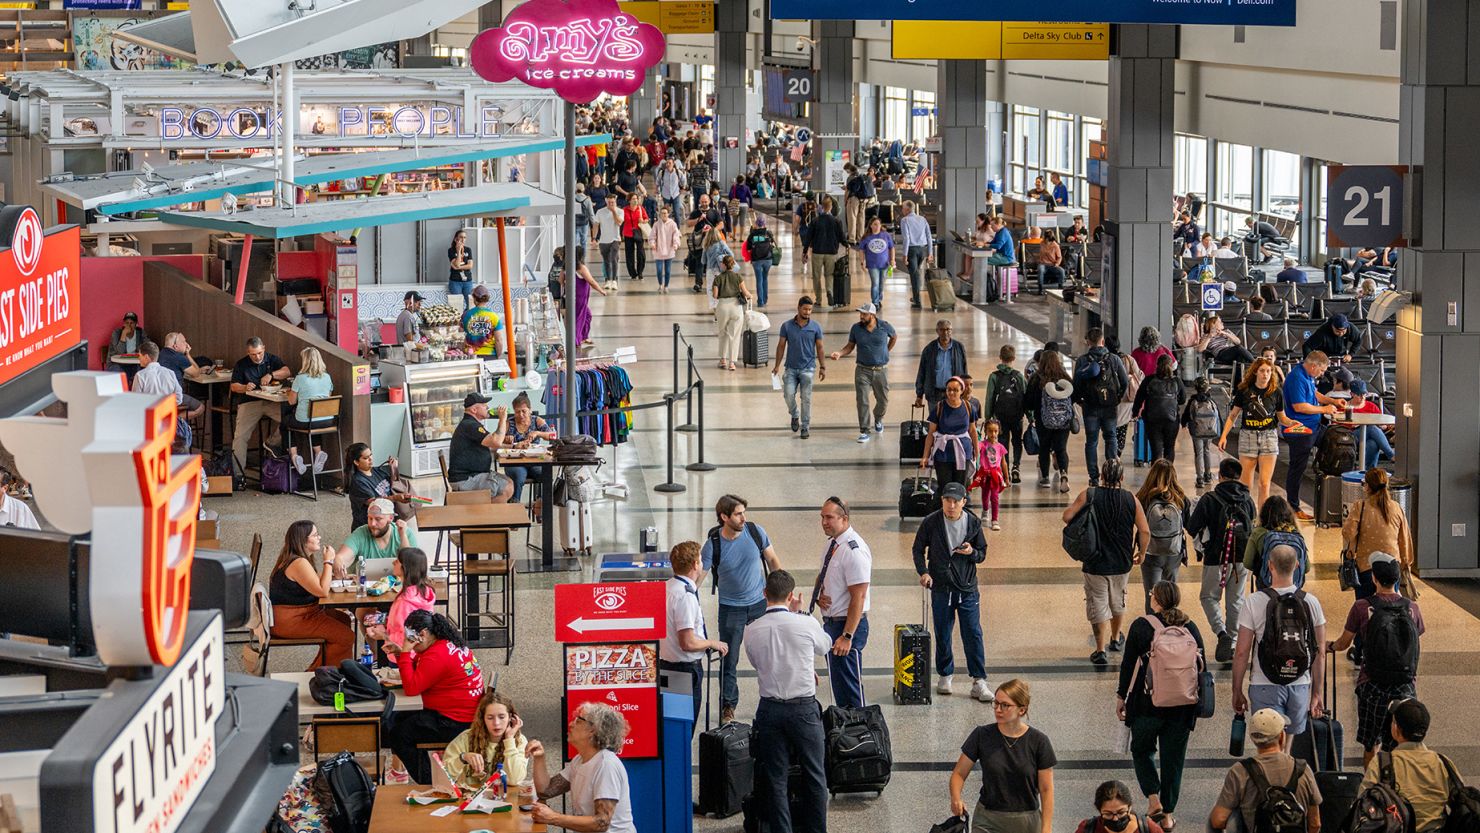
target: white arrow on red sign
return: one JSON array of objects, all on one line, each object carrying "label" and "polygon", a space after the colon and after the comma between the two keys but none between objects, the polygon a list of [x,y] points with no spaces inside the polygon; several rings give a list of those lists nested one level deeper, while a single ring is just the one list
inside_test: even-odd
[{"label": "white arrow on red sign", "polygon": [[607,631],[649,629],[656,627],[653,617],[587,619],[580,617],[569,623],[568,627],[578,633],[584,633],[588,631]]}]

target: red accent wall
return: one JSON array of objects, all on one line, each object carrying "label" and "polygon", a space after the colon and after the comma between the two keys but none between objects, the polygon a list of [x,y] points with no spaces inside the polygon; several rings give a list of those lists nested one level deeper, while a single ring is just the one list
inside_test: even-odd
[{"label": "red accent wall", "polygon": [[81,261],[81,322],[82,336],[89,344],[88,368],[102,370],[109,339],[113,330],[121,324],[123,315],[131,310],[139,314],[141,327],[152,337],[162,337],[164,333],[154,334],[143,311],[143,257],[84,257]]}]

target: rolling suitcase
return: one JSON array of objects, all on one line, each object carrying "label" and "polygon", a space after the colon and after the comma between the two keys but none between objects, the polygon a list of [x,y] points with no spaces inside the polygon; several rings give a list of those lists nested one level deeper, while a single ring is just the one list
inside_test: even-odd
[{"label": "rolling suitcase", "polygon": [[927,270],[926,275],[928,288],[932,310],[938,312],[955,310],[956,298],[953,283],[948,272],[943,269],[935,268]]},{"label": "rolling suitcase", "polygon": [[840,253],[834,265],[831,286],[831,305],[849,305],[851,294],[850,256],[846,250]]},{"label": "rolling suitcase", "polygon": [[747,367],[762,367],[770,362],[769,352],[770,332],[764,331],[757,332],[746,330],[742,336],[742,364]]},{"label": "rolling suitcase", "polygon": [[917,464],[919,460],[925,453],[924,443],[928,432],[928,423],[923,419],[916,419],[914,414],[918,411],[922,418],[925,414],[925,409],[912,407],[911,412],[911,419],[901,423],[899,446],[900,463]]},{"label": "rolling suitcase", "polygon": [[750,751],[751,725],[733,721],[716,728],[711,727],[710,698],[714,684],[714,663],[710,659],[705,676],[706,691],[705,702],[705,731],[700,733],[698,749],[699,779],[698,813],[717,818],[726,818],[742,811],[752,792],[753,766]]},{"label": "rolling suitcase", "polygon": [[1149,440],[1145,429],[1144,420],[1136,419],[1134,425],[1134,453],[1133,464],[1136,468],[1148,465],[1151,461],[1151,452]]},{"label": "rolling suitcase", "polygon": [[908,477],[901,481],[898,510],[901,518],[922,518],[940,508],[940,500],[933,476],[929,475]]},{"label": "rolling suitcase", "polygon": [[932,703],[931,684],[931,668],[932,652],[928,613],[926,603],[928,592],[922,588],[922,611],[921,624],[896,624],[894,628],[894,661],[893,696],[895,704],[928,704]]},{"label": "rolling suitcase", "polygon": [[1343,293],[1343,265],[1339,259],[1333,258],[1326,262],[1324,269],[1324,275],[1325,279],[1331,288],[1330,291],[1334,295]]},{"label": "rolling suitcase", "polygon": [[1317,483],[1315,501],[1316,524],[1323,528],[1342,525],[1344,519],[1345,506],[1342,501],[1342,479],[1338,476],[1325,476],[1317,475]]},{"label": "rolling suitcase", "polygon": [[1326,677],[1326,703],[1328,711],[1325,717],[1309,719],[1306,731],[1292,739],[1291,755],[1311,766],[1316,783],[1323,799],[1320,809],[1322,829],[1339,830],[1359,795],[1363,774],[1359,771],[1342,771],[1344,762],[1342,752],[1344,740],[1344,729],[1336,714],[1335,688],[1336,654],[1329,653],[1331,664]]},{"label": "rolling suitcase", "polygon": [[875,792],[881,794],[890,779],[892,767],[892,752],[889,734],[881,709],[877,704],[857,708],[828,707],[823,713],[825,740],[825,769],[829,794],[861,792]]},{"label": "rolling suitcase", "polygon": [[592,546],[594,525],[589,504],[569,499],[566,504],[555,507],[557,523],[557,540],[567,556],[579,553],[590,553]]}]

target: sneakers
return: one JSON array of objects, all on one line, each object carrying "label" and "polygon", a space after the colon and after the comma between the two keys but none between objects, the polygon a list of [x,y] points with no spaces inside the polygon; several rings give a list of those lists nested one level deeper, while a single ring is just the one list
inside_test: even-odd
[{"label": "sneakers", "polygon": [[988,681],[984,678],[974,679],[970,693],[971,698],[985,703],[993,701],[993,693],[989,687]]},{"label": "sneakers", "polygon": [[293,454],[292,464],[297,473],[300,475],[304,474],[307,470],[307,466],[301,455]]},{"label": "sneakers", "polygon": [[411,779],[407,770],[388,769],[384,775],[385,783],[390,784],[403,785],[411,783]]},{"label": "sneakers", "polygon": [[880,420],[875,423],[874,427],[874,431],[877,433],[882,434],[884,430],[884,424],[882,420]]},{"label": "sneakers", "polygon": [[1095,651],[1090,656],[1091,663],[1097,666],[1107,666],[1109,662],[1106,652],[1102,651]]},{"label": "sneakers", "polygon": [[938,677],[936,688],[936,693],[943,695],[952,695],[952,677],[943,675]]},{"label": "sneakers", "polygon": [[1018,467],[1014,466],[1011,470],[1010,475],[1010,482],[1013,484],[1019,484],[1021,479]]},{"label": "sneakers", "polygon": [[1065,493],[1069,492],[1069,480],[1066,472],[1060,472],[1059,476],[1058,489],[1060,493]]},{"label": "sneakers", "polygon": [[990,523],[990,529],[993,531],[1000,531],[1001,528],[999,522],[996,520],[992,520]]},{"label": "sneakers", "polygon": [[1231,663],[1234,657],[1235,644],[1231,636],[1226,631],[1219,634],[1215,652],[1215,661],[1219,663]]},{"label": "sneakers", "polygon": [[1042,475],[1038,478],[1038,482],[1037,484],[1039,488],[1049,488],[1051,484],[1048,475]]},{"label": "sneakers", "polygon": [[735,707],[732,705],[727,705],[722,707],[721,714],[721,725],[726,725],[734,721],[735,717]]},{"label": "sneakers", "polygon": [[315,453],[313,464],[313,469],[316,474],[321,474],[328,460],[328,456],[325,451],[320,450]]},{"label": "sneakers", "polygon": [[800,438],[805,440],[809,438],[810,434],[807,428],[804,427],[800,429]]},{"label": "sneakers", "polygon": [[800,422],[798,417],[792,416],[790,422],[790,430],[793,432],[797,432],[800,427]]},{"label": "sneakers", "polygon": [[1121,652],[1124,647],[1126,638],[1123,634],[1112,639],[1107,647],[1110,652]]},{"label": "sneakers", "polygon": [[866,431],[861,433],[857,438],[857,442],[861,444],[869,442],[872,436]]}]

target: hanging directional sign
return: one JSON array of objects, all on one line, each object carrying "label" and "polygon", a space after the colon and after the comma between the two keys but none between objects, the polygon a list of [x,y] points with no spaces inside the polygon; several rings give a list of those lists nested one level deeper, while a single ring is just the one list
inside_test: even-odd
[{"label": "hanging directional sign", "polygon": [[897,60],[928,60],[951,59],[974,60],[1105,60],[1109,57],[1109,25],[1077,23],[1007,23],[995,21],[898,20],[892,26],[892,57]]},{"label": "hanging directional sign", "polygon": [[1144,23],[1265,26],[1294,26],[1296,22],[1296,0],[1224,0],[1220,2],[1170,2],[1163,0],[1048,0],[1037,4],[1010,3],[1005,0],[932,0],[925,2],[910,0],[771,0],[771,15],[774,19],[1003,21],[1029,17],[1036,21],[1118,23]]},{"label": "hanging directional sign", "polygon": [[783,100],[790,104],[812,102],[817,101],[816,80],[816,71],[809,68],[785,69],[781,75],[783,87]]},{"label": "hanging directional sign", "polygon": [[1407,245],[1404,229],[1405,181],[1408,170],[1407,166],[1387,165],[1345,166],[1331,164],[1328,169],[1327,245],[1333,247],[1402,247]]},{"label": "hanging directional sign", "polygon": [[555,639],[561,643],[578,643],[600,641],[627,642],[660,640],[666,635],[666,591],[664,582],[620,582],[604,584],[563,584],[555,586]]}]

